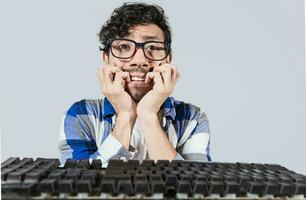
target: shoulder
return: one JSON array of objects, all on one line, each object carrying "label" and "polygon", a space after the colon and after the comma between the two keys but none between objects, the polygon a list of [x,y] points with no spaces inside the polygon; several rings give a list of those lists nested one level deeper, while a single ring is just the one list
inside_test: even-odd
[{"label": "shoulder", "polygon": [[175,118],[178,120],[195,120],[201,118],[201,120],[208,120],[206,113],[198,106],[194,105],[194,104],[178,100],[173,97],[170,97],[171,100],[175,110],[176,116]]},{"label": "shoulder", "polygon": [[77,117],[80,115],[91,115],[98,116],[101,114],[103,105],[103,99],[83,99],[74,103],[70,107],[66,112],[66,115]]}]

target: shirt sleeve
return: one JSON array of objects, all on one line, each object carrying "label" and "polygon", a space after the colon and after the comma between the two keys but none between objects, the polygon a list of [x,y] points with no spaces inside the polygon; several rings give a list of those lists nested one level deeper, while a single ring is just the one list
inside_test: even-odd
[{"label": "shirt sleeve", "polygon": [[128,159],[132,156],[124,146],[110,133],[106,137],[100,145],[98,141],[96,141],[99,134],[95,132],[99,130],[97,127],[97,123],[102,123],[98,125],[100,126],[104,121],[100,122],[98,118],[93,111],[89,109],[93,107],[86,105],[86,100],[83,100],[72,105],[68,111],[64,114],[60,131],[59,141],[60,161],[62,165],[68,158],[70,158],[78,160],[83,159],[101,159],[102,163],[107,163],[109,159]]},{"label": "shirt sleeve", "polygon": [[209,123],[206,114],[197,107],[190,107],[189,113],[191,113],[189,119],[185,123],[185,127],[177,148],[177,154],[176,159],[181,159],[199,161],[211,161],[210,152],[210,134]]}]

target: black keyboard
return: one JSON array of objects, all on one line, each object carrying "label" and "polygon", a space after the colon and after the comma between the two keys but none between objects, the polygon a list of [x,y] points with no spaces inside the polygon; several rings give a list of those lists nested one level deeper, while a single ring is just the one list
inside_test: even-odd
[{"label": "black keyboard", "polygon": [[122,160],[110,160],[106,168],[102,168],[102,164],[100,160],[80,160],[80,161],[68,159],[62,167],[58,159],[37,158],[35,161],[31,158],[24,158],[12,157],[1,163],[1,175],[2,199],[16,199],[20,198],[33,199],[120,199],[124,198],[135,199],[192,199],[199,198],[214,199],[219,198],[224,199],[228,199],[283,198],[305,199],[306,195],[306,176],[287,169],[282,166],[274,164],[242,163],[227,163],[207,162],[185,161],[174,160],[170,162],[166,160],[159,160],[155,162],[152,160],[145,160],[141,163],[137,160],[129,160],[125,162]]}]

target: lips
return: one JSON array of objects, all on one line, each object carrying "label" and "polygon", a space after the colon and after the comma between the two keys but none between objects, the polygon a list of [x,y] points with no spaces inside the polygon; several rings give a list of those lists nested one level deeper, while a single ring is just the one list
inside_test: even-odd
[{"label": "lips", "polygon": [[145,74],[143,73],[132,73],[130,74],[131,80],[132,81],[145,81]]},{"label": "lips", "polygon": [[144,81],[146,79],[142,78],[133,76],[131,77],[131,81]]}]

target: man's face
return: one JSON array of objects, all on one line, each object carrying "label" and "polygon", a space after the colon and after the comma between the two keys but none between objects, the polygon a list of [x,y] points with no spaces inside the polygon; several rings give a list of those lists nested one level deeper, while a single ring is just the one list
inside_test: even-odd
[{"label": "man's face", "polygon": [[[146,58],[141,48],[138,48],[133,57],[128,59],[120,59],[113,56],[111,52],[108,54],[105,52],[103,52],[103,59],[106,64],[110,64],[115,66],[121,69],[122,71],[129,72],[131,80],[131,82],[124,85],[126,90],[136,102],[139,102],[143,96],[153,88],[153,80],[148,83],[143,83],[147,72],[153,71],[154,67],[158,66],[164,63],[171,63],[171,55],[168,55],[164,60],[160,61],[152,61]],[[129,29],[129,35],[123,39],[128,39],[133,40],[140,43],[153,40],[155,41],[164,42],[164,38],[162,30],[157,26],[153,24],[146,25],[138,25],[134,27]]]}]

